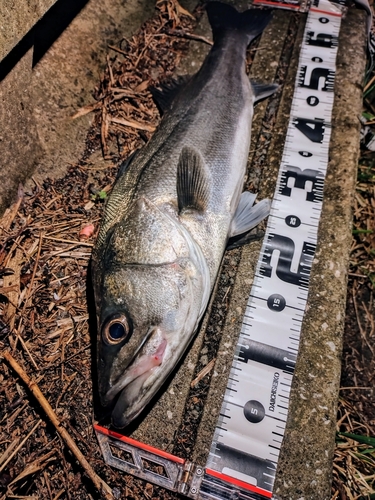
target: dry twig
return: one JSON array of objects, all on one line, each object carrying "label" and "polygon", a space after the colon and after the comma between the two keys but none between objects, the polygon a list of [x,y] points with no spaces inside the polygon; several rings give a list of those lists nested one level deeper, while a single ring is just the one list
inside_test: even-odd
[{"label": "dry twig", "polygon": [[[5,467],[18,452],[37,428],[41,424],[42,420],[39,420],[27,435],[15,449],[10,452],[11,444],[10,447],[6,451],[4,455],[7,454],[7,458],[6,459],[2,464],[0,468],[0,473]],[[1,458],[0,461],[2,461]]]},{"label": "dry twig", "polygon": [[70,450],[79,462],[92,481],[97,490],[108,500],[113,499],[112,490],[95,472],[75,443],[71,436],[61,424],[56,414],[40,390],[37,384],[31,380],[23,369],[11,355],[9,351],[4,351],[2,355],[21,378],[33,394],[60,435]]},{"label": "dry twig", "polygon": [[195,379],[190,383],[191,388],[193,388],[211,371],[215,363],[216,359],[214,358],[200,371]]}]

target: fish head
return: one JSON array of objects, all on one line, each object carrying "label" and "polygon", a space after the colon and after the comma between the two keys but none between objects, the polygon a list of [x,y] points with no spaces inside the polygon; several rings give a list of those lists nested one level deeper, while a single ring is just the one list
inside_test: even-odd
[{"label": "fish head", "polygon": [[[98,322],[98,382],[100,398],[103,406],[112,405],[112,421],[115,427],[122,428],[129,424],[143,409],[155,394],[179,361],[195,332],[207,303],[207,274],[202,268],[201,258],[186,240],[186,235],[169,217],[159,213],[145,203],[143,207],[142,219],[146,216],[145,211],[149,210],[152,216],[143,233],[139,231],[140,224],[139,217],[136,240],[129,246],[130,230],[128,223],[121,223],[114,230],[101,257],[101,277],[94,280],[97,285],[95,290]],[[153,242],[150,249],[150,237]]]}]

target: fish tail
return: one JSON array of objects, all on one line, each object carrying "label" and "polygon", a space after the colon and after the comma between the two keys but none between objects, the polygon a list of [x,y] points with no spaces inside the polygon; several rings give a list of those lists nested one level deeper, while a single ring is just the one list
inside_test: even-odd
[{"label": "fish tail", "polygon": [[272,14],[272,10],[251,9],[247,10],[242,13],[238,12],[235,8],[230,5],[215,1],[211,1],[206,6],[207,13],[213,34],[214,41],[224,36],[229,32],[238,32],[243,36],[247,36],[248,44],[255,38],[262,33],[267,24],[271,20]]}]

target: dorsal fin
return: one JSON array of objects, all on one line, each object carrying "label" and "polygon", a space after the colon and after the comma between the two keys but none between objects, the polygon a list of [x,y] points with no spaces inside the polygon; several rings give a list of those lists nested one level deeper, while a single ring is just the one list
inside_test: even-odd
[{"label": "dorsal fin", "polygon": [[169,81],[165,83],[161,84],[157,87],[150,88],[150,91],[158,107],[160,112],[163,114],[166,110],[170,108],[173,101],[177,95],[190,79],[192,77],[187,75],[188,76],[180,76]]},{"label": "dorsal fin", "polygon": [[177,194],[179,211],[189,208],[202,212],[207,208],[210,191],[209,175],[205,167],[204,161],[200,154],[194,149],[190,147],[183,147],[179,158],[177,170]]},{"label": "dorsal fin", "polygon": [[131,163],[138,152],[140,150],[135,150],[121,163],[119,169],[117,173],[116,180],[120,178],[125,172],[128,168],[130,164]]}]

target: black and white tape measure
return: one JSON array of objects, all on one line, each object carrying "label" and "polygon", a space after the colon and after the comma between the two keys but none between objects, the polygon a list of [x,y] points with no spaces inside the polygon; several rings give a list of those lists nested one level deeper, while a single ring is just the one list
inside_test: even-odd
[{"label": "black and white tape measure", "polygon": [[278,458],[286,424],[290,391],[308,293],[310,272],[317,242],[318,227],[322,206],[323,188],[328,162],[336,59],[342,10],[328,0],[318,0],[310,8],[301,49],[297,76],[286,140],[269,221],[243,323],[207,466],[207,473],[225,481],[236,480],[236,484],[265,498],[271,498]]},{"label": "black and white tape measure", "polygon": [[[289,124],[274,198],[266,232],[242,326],[207,464],[202,467],[98,426],[94,426],[105,459],[108,464],[169,489],[197,499],[271,499],[280,449],[286,425],[292,379],[298,351],[302,323],[307,302],[310,273],[316,247],[319,221],[322,208],[324,181],[328,164],[336,59],[342,12],[340,4],[325,0],[314,0],[309,11],[302,44]],[[163,468],[163,474],[159,475],[144,468],[144,460],[155,463]],[[113,446],[123,450],[132,460],[126,460],[112,453]],[[276,0],[257,0],[257,2],[278,5]]]}]

